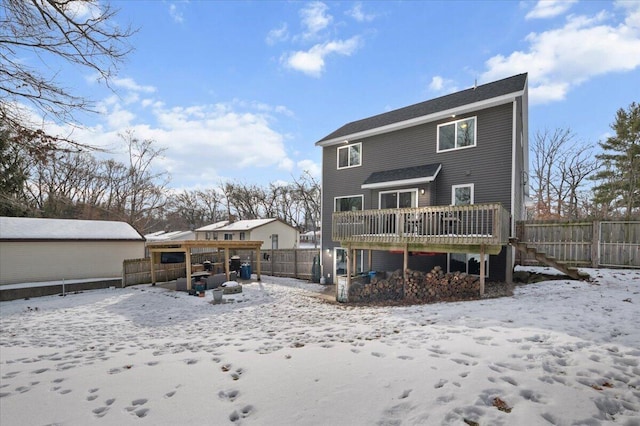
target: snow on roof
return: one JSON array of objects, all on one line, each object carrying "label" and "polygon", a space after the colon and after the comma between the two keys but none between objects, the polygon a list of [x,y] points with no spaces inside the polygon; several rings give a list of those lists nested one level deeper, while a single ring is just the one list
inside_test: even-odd
[{"label": "snow on roof", "polygon": [[196,229],[196,231],[211,231],[216,230],[220,228],[229,224],[229,221],[220,221],[215,223],[201,227]]},{"label": "snow on roof", "polygon": [[144,237],[131,226],[127,222],[87,220],[63,219],[26,218],[18,217],[0,217],[0,240],[138,240],[143,241]]},{"label": "snow on roof", "polygon": [[163,231],[145,235],[145,239],[149,241],[164,241],[187,240],[191,240],[195,239],[195,233],[192,231],[176,231],[166,232]]},{"label": "snow on roof", "polygon": [[241,231],[250,230],[264,225],[278,220],[274,218],[269,219],[265,219],[243,220],[237,221],[216,229],[216,230],[221,231]]}]

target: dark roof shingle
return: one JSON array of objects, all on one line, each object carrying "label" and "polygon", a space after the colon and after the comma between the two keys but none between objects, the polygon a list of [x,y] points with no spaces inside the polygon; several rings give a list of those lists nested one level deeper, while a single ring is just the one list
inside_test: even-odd
[{"label": "dark roof shingle", "polygon": [[427,115],[494,98],[523,90],[527,79],[527,72],[497,81],[481,85],[437,98],[366,118],[348,123],[321,139],[317,143],[373,129]]},{"label": "dark roof shingle", "polygon": [[434,180],[437,175],[441,167],[441,163],[435,163],[433,164],[423,165],[376,172],[372,173],[363,183],[363,185],[367,185],[378,184],[388,182],[395,182],[421,178]]}]

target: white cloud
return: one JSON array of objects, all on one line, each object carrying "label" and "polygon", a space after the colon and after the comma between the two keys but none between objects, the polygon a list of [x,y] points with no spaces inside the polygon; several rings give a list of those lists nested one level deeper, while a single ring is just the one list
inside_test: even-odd
[{"label": "white cloud", "polygon": [[308,171],[311,176],[317,178],[321,177],[321,168],[319,164],[309,159],[298,161],[297,168],[302,172]]},{"label": "white cloud", "polygon": [[525,17],[525,19],[531,19],[552,18],[561,15],[571,8],[572,5],[578,1],[576,0],[539,0],[535,6]]},{"label": "white cloud", "polygon": [[440,76],[434,76],[431,81],[429,85],[429,90],[441,94],[447,93],[451,93],[457,91],[458,89],[453,80],[446,79]]},{"label": "white cloud", "polygon": [[156,88],[152,86],[145,86],[137,84],[132,78],[114,78],[113,81],[113,85],[117,87],[125,89],[136,92],[153,93],[156,91]]},{"label": "white cloud", "polygon": [[625,13],[625,20],[616,24],[606,24],[612,18],[609,13],[602,12],[593,16],[568,16],[565,26],[538,33],[531,33],[524,39],[529,45],[526,50],[513,52],[507,56],[497,55],[486,61],[487,70],[481,77],[482,82],[491,81],[522,72],[529,72],[531,103],[543,103],[562,100],[571,89],[596,76],[614,72],[627,72],[640,67],[640,2],[621,3],[617,6]]},{"label": "white cloud", "polygon": [[307,51],[298,51],[286,54],[281,59],[284,65],[292,69],[300,71],[310,76],[319,77],[325,69],[325,58],[331,54],[337,54],[345,56],[350,56],[360,45],[360,39],[357,35],[347,40],[343,40],[331,41],[320,44],[316,44]]},{"label": "white cloud", "polygon": [[266,44],[273,45],[279,42],[285,41],[289,38],[288,27],[286,23],[284,23],[278,28],[272,29],[267,35],[266,40]]},{"label": "white cloud", "polygon": [[352,9],[348,10],[346,14],[354,19],[359,22],[369,22],[375,19],[375,14],[367,14],[363,11],[362,2],[357,2]]},{"label": "white cloud", "polygon": [[183,11],[178,10],[178,6],[173,3],[169,5],[169,13],[171,17],[175,22],[179,23],[183,23],[184,21],[184,16],[182,12]]},{"label": "white cloud", "polygon": [[300,10],[300,15],[302,19],[302,25],[305,27],[304,38],[311,38],[315,36],[332,22],[333,18],[331,15],[327,14],[328,6],[322,2],[314,1],[315,2],[308,3],[307,6]]}]

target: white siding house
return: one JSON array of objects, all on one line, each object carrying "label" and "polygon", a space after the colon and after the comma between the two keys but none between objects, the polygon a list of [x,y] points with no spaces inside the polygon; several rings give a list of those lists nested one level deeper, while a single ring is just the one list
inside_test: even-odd
[{"label": "white siding house", "polygon": [[126,222],[79,220],[0,217],[0,287],[14,284],[93,279],[121,278],[124,259],[143,258],[145,251],[145,238]]},{"label": "white siding house", "polygon": [[263,241],[262,250],[277,249],[289,249],[298,247],[299,234],[298,230],[280,219],[271,218],[271,219],[242,220],[230,223],[209,225],[201,228],[196,229],[196,240],[202,240]]}]

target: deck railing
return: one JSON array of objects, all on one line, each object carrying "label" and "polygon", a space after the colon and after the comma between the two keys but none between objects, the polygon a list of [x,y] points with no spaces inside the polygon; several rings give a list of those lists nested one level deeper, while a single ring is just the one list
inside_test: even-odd
[{"label": "deck railing", "polygon": [[385,209],[338,212],[334,213],[332,219],[332,240],[344,243],[447,245],[507,245],[510,234],[510,217],[508,211],[498,203],[455,206],[436,206],[413,208]]}]

